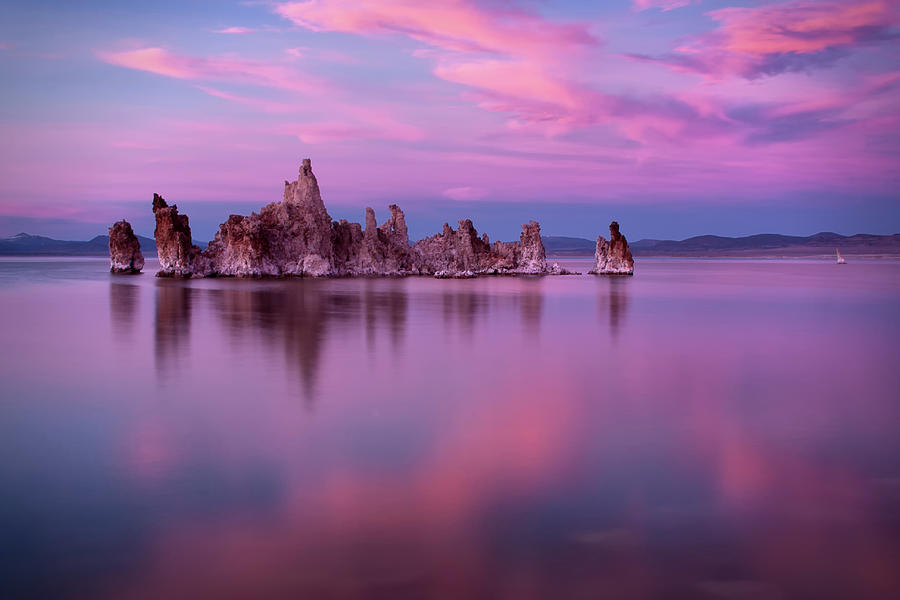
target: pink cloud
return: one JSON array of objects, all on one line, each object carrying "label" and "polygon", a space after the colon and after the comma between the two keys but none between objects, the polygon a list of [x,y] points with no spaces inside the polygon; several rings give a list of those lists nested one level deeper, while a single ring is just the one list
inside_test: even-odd
[{"label": "pink cloud", "polygon": [[893,0],[875,0],[861,1],[834,0],[822,2],[797,1],[754,8],[728,8],[712,11],[709,15],[721,24],[720,29],[724,38],[721,47],[725,50],[739,54],[762,55],[791,53],[815,53],[832,47],[847,46],[871,39],[884,29],[898,23],[898,3]]},{"label": "pink cloud", "polygon": [[252,28],[242,27],[233,26],[217,30],[214,30],[214,33],[226,34],[237,35],[254,33],[258,30]]},{"label": "pink cloud", "polygon": [[488,192],[482,188],[467,186],[457,187],[444,190],[442,195],[448,198],[459,201],[476,200],[486,197]]},{"label": "pink cloud", "polygon": [[[173,48],[143,47],[97,53],[107,63],[171,78],[211,96],[183,107],[177,118],[224,129],[191,133],[171,124],[157,125],[150,116],[135,111],[135,122],[146,120],[146,132],[100,123],[68,136],[82,144],[102,129],[108,155],[91,163],[91,156],[59,156],[83,189],[123,196],[139,176],[144,186],[165,178],[166,185],[182,194],[201,195],[222,185],[222,164],[228,164],[228,176],[263,186],[282,177],[276,160],[312,143],[320,166],[340,164],[340,177],[327,177],[330,203],[397,194],[403,202],[441,195],[466,201],[489,196],[491,201],[543,198],[548,192],[534,189],[532,174],[539,168],[554,199],[639,198],[681,197],[708,198],[820,187],[881,191],[897,164],[888,135],[899,127],[889,103],[897,99],[895,88],[897,75],[872,76],[872,87],[862,86],[863,74],[848,82],[791,75],[751,83],[739,78],[703,81],[605,55],[596,43],[568,42],[562,33],[556,46],[543,38],[499,45],[512,28],[542,17],[513,12],[509,22],[497,2],[481,8],[467,2],[450,2],[447,6],[483,25],[470,30],[437,21],[426,27],[425,15],[444,14],[426,4],[395,15],[398,21],[362,20],[360,34],[380,38],[399,60],[373,64],[372,78],[323,80],[305,74],[307,61],[325,60],[317,42],[341,39],[344,35],[305,35],[305,40],[275,45],[271,56],[186,55]],[[18,196],[32,192],[55,139],[49,136],[5,167],[8,180],[16,179]],[[388,16],[403,2],[363,2],[346,9]],[[337,2],[316,2],[321,31],[342,22],[324,21],[323,7],[350,6]],[[128,173],[129,181],[88,180],[87,173]],[[727,54],[742,57],[750,50],[738,44]],[[420,59],[425,69],[409,69],[410,54]],[[704,51],[695,37],[685,50]],[[409,17],[421,25],[408,31]],[[282,52],[290,45],[300,57]],[[859,87],[858,94],[847,94],[847,87]],[[33,131],[20,140],[35,140]],[[359,45],[339,46],[347,52]],[[235,187],[225,193],[241,196]]]},{"label": "pink cloud", "polygon": [[653,8],[658,8],[664,11],[667,11],[686,6],[699,1],[700,0],[632,0],[634,7],[638,10],[645,10]]},{"label": "pink cloud", "polygon": [[201,85],[195,85],[196,88],[211,96],[252,107],[256,108],[266,113],[275,114],[284,114],[300,112],[302,109],[301,105],[284,102],[280,102],[259,98],[231,93],[212,87]]},{"label": "pink cloud", "polygon": [[475,60],[456,63],[443,62],[438,64],[434,72],[440,78],[496,93],[505,97],[522,98],[529,98],[536,104],[548,104],[573,109],[578,107],[580,99],[576,90],[564,82],[554,79],[542,65],[524,61]]},{"label": "pink cloud", "polygon": [[513,115],[506,128],[511,132],[537,132],[544,136],[554,137],[574,130],[601,124],[612,124],[620,134],[634,141],[646,142],[655,137],[674,139],[687,132],[697,139],[722,135],[733,129],[733,124],[724,114],[725,110],[715,99],[694,97],[690,103],[675,96],[656,95],[646,98],[605,93],[581,83],[556,77],[542,65],[526,61],[471,60],[458,63],[439,62],[434,73],[443,79],[471,87],[474,91],[466,95],[482,109]]},{"label": "pink cloud", "polygon": [[289,2],[276,6],[276,12],[298,25],[317,31],[332,31],[370,35],[389,35],[400,34],[442,49],[461,52],[485,52],[501,54],[540,54],[551,50],[558,51],[563,47],[593,46],[599,43],[584,24],[566,24],[552,22],[533,14],[508,8],[498,9],[483,8],[465,0],[451,0],[447,2],[423,2],[412,0],[311,0],[304,2]]},{"label": "pink cloud", "polygon": [[307,144],[320,144],[332,142],[354,141],[376,139],[389,140],[416,141],[420,140],[425,136],[418,128],[394,121],[370,122],[364,123],[342,122],[323,122],[307,123],[290,127],[296,130],[298,139]]},{"label": "pink cloud", "polygon": [[561,24],[524,11],[480,6],[461,0],[435,4],[401,0],[350,2],[343,0],[315,0],[282,4],[275,10],[296,24],[317,31],[335,31],[370,36],[394,34],[403,35],[431,46],[412,50],[413,56],[433,62],[433,73],[437,78],[467,87],[461,96],[483,110],[509,115],[505,133],[554,137],[599,124],[611,124],[620,136],[644,143],[656,138],[672,139],[687,132],[697,137],[730,135],[734,139],[733,125],[719,116],[723,110],[707,106],[702,113],[688,103],[661,95],[645,99],[603,92],[582,81],[581,76],[589,73],[604,59],[596,54],[600,44],[585,24]]},{"label": "pink cloud", "polygon": [[[531,134],[554,137],[596,125],[611,125],[615,134],[646,146],[690,140],[726,140],[736,144],[803,138],[833,126],[834,114],[825,111],[799,110],[787,115],[776,114],[777,103],[762,104],[728,103],[700,93],[678,92],[668,95],[657,92],[644,97],[603,92],[579,80],[580,70],[571,53],[596,47],[595,38],[571,37],[572,30],[588,34],[586,27],[563,26],[542,19],[537,15],[483,8],[461,1],[446,3],[438,7],[401,1],[349,3],[339,0],[318,0],[309,2],[282,4],[276,11],[302,26],[319,31],[337,31],[367,35],[401,34],[432,46],[413,50],[413,55],[434,62],[433,72],[436,77],[469,88],[462,96],[483,110],[510,115],[506,133]],[[512,39],[511,32],[523,33],[539,21],[545,24],[544,34],[524,40]]]},{"label": "pink cloud", "polygon": [[698,72],[716,76],[736,75],[751,78],[830,64],[850,49],[863,44],[880,42],[891,38],[890,29],[900,23],[900,4],[894,0],[828,0],[819,2],[796,0],[752,8],[732,7],[708,12],[708,16],[719,24],[717,29],[711,33],[692,38],[672,52],[663,56],[631,55],[639,59],[662,62],[677,70]]},{"label": "pink cloud", "polygon": [[555,135],[589,119],[582,115],[585,105],[601,99],[602,95],[575,83],[562,66],[572,56],[598,48],[599,42],[584,23],[558,23],[528,12],[508,8],[484,7],[462,0],[439,3],[425,3],[400,0],[349,2],[345,0],[313,0],[281,4],[276,11],[296,24],[317,31],[336,31],[366,35],[403,35],[432,47],[412,50],[414,56],[435,62],[434,74],[439,78],[471,88],[471,92],[463,96],[485,110],[508,113],[516,117],[509,125],[515,127],[539,124],[545,133]]},{"label": "pink cloud", "polygon": [[[407,141],[421,140],[425,135],[421,129],[398,120],[374,101],[365,105],[345,99],[346,93],[338,88],[292,67],[290,58],[282,62],[265,62],[232,56],[201,58],[180,55],[161,48],[143,48],[124,52],[99,52],[98,56],[107,63],[184,80],[194,81],[196,88],[211,96],[255,109],[261,113],[282,114],[317,112],[328,116],[320,121],[299,125],[281,124],[277,127],[306,143],[317,144],[330,141],[385,139]],[[238,93],[205,84],[211,81],[276,89],[288,93],[292,101],[279,101],[252,93]]]},{"label": "pink cloud", "polygon": [[180,79],[204,81],[226,81],[236,83],[256,85],[302,93],[323,93],[329,86],[320,79],[297,70],[293,67],[281,64],[240,58],[231,56],[205,58],[180,55],[158,47],[149,47],[134,50],[115,52],[100,51],[96,53],[100,59],[110,64]]},{"label": "pink cloud", "polygon": [[347,53],[327,48],[322,48],[304,47],[299,47],[285,48],[285,54],[295,59],[309,58],[322,61],[348,65],[355,65],[363,63],[359,58]]}]

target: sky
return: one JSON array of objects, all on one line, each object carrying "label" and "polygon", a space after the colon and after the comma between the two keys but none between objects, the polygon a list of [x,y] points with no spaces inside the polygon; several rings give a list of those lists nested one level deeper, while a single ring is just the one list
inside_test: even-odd
[{"label": "sky", "polygon": [[190,216],[196,239],[209,240],[229,213],[247,213],[281,197],[284,180],[295,180],[301,159],[310,156],[331,217],[362,221],[365,205],[384,220],[390,202],[403,207],[413,238],[439,232],[442,222],[470,218],[493,239],[514,239],[527,219],[540,220],[544,234],[595,238],[615,218],[629,238],[679,239],[700,234],[900,233],[900,0],[608,0],[463,0],[157,1],[139,3],[105,0],[0,2],[0,236],[25,232],[81,240],[103,233],[113,221],[126,217],[140,234],[152,235],[151,195],[160,193]]}]

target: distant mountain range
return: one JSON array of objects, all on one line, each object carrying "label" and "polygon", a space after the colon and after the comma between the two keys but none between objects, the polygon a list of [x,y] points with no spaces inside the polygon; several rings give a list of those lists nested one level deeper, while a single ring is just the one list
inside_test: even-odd
[{"label": "distant mountain range", "polygon": [[[634,256],[713,257],[790,257],[817,256],[834,254],[836,248],[846,255],[900,256],[900,234],[886,235],[857,234],[852,236],[845,236],[830,232],[822,232],[807,237],[772,234],[761,234],[743,237],[727,237],[708,235],[694,237],[679,241],[667,240],[643,239],[629,244]],[[542,238],[548,255],[557,256],[593,256],[596,241],[580,238],[548,236]]]},{"label": "distant mountain range", "polygon": [[[830,255],[837,247],[845,255],[900,256],[900,234],[886,235],[857,234],[852,236],[844,236],[828,231],[805,237],[770,234],[761,234],[743,237],[727,237],[708,235],[694,237],[679,241],[643,239],[630,244],[634,256],[711,257],[794,257]],[[108,236],[100,235],[86,241],[67,241],[21,233],[13,237],[0,240],[0,255],[89,256],[108,256]],[[561,236],[542,236],[547,255],[561,257],[594,256],[595,240]],[[148,258],[156,255],[155,240],[138,235],[143,254]],[[195,242],[205,249],[206,243]]]},{"label": "distant mountain range", "polygon": [[554,236],[542,236],[541,238],[545,248],[546,254],[554,256],[593,256],[595,252],[596,241],[577,237]]},{"label": "distant mountain range", "polygon": [[[109,240],[107,235],[99,235],[87,241],[74,241],[58,240],[46,237],[21,233],[13,237],[0,240],[0,255],[42,255],[65,256],[109,256]],[[156,256],[156,251],[155,239],[138,236],[141,246],[142,253],[146,256]]]}]

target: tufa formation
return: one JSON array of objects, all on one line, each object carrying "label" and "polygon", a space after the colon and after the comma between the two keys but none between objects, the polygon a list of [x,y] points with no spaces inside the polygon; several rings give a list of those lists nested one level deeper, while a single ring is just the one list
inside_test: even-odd
[{"label": "tufa formation", "polygon": [[479,237],[470,219],[460,221],[456,231],[445,223],[442,232],[411,244],[402,210],[396,205],[390,205],[390,217],[379,226],[372,208],[366,208],[365,226],[343,220],[333,221],[327,212],[309,159],[303,159],[296,182],[285,182],[283,201],[271,203],[249,216],[231,215],[221,226],[205,251],[193,245],[187,216],[178,214],[177,205],[169,206],[161,196],[154,195],[153,209],[156,219],[155,235],[160,263],[159,277],[199,277],[384,276],[429,275],[439,277],[471,277],[483,274],[564,274],[568,272],[556,265],[547,263],[538,222],[525,224],[518,242],[490,242],[486,234]]},{"label": "tufa formation", "polygon": [[141,252],[140,243],[131,226],[125,219],[113,224],[109,229],[110,273],[140,273],[144,265],[144,258]]},{"label": "tufa formation", "polygon": [[614,221],[609,225],[610,235],[610,241],[606,240],[602,235],[597,238],[595,254],[595,267],[588,273],[595,274],[611,274],[634,275],[634,261],[625,236],[620,233],[618,223]]}]

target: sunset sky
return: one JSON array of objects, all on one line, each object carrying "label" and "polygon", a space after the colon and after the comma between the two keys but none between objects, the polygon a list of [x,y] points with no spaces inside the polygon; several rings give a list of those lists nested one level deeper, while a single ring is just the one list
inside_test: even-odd
[{"label": "sunset sky", "polygon": [[112,221],[127,217],[141,234],[152,235],[151,195],[157,191],[190,215],[196,238],[207,241],[230,212],[246,213],[280,197],[284,179],[295,179],[301,158],[310,156],[331,216],[361,221],[367,204],[383,219],[389,202],[402,205],[414,238],[438,231],[441,223],[469,217],[494,239],[516,238],[522,221],[540,219],[545,234],[595,237],[615,217],[629,238],[680,238],[700,234],[900,232],[900,0],[745,1],[687,0],[534,1],[472,0],[152,1],[85,0],[77,2],[4,2],[0,10],[0,135],[0,235],[28,232],[81,240],[104,232]]}]

